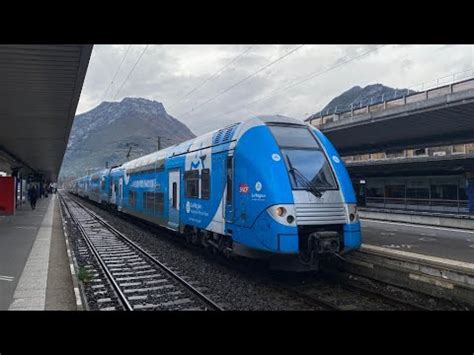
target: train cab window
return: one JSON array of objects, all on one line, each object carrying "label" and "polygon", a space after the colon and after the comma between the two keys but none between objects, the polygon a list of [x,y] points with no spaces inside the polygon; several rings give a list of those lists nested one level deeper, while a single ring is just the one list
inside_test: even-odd
[{"label": "train cab window", "polygon": [[315,192],[320,191],[337,189],[337,185],[335,177],[327,158],[317,140],[306,126],[272,125],[268,125],[281,151],[283,160],[287,166],[293,189],[304,189]]},{"label": "train cab window", "polygon": [[227,160],[227,171],[226,176],[227,174],[226,180],[227,186],[226,199],[226,203],[230,204],[232,201],[233,180],[233,157],[228,157]]},{"label": "train cab window", "polygon": [[199,196],[199,171],[197,170],[189,170],[191,171],[186,171],[184,174],[185,192],[185,196],[191,198],[198,198]]},{"label": "train cab window", "polygon": [[204,199],[209,199],[210,195],[210,170],[208,169],[202,169],[201,172],[201,198]]}]

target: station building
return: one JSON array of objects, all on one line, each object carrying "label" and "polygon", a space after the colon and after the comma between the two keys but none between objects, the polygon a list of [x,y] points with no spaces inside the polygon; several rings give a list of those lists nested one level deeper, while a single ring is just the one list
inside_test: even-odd
[{"label": "station building", "polygon": [[337,148],[347,167],[355,188],[359,205],[363,207],[458,214],[474,214],[474,70],[468,78],[460,81],[454,81],[441,87],[437,86],[420,92],[408,92],[399,97],[381,100],[370,100],[366,103],[328,112],[321,112],[308,117],[305,121],[323,131]]},{"label": "station building", "polygon": [[471,192],[469,182],[474,176],[474,143],[400,150],[348,156],[343,157],[352,179],[353,184],[357,194],[359,206],[400,209],[454,213],[468,213],[473,210],[474,206],[470,205],[468,196]]}]

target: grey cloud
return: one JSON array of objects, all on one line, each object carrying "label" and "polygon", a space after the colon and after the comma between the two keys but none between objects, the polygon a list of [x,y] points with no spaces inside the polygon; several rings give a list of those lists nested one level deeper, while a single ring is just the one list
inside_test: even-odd
[{"label": "grey cloud", "polygon": [[[474,46],[430,46],[388,45],[369,55],[339,67],[293,88],[280,93],[275,90],[280,90],[312,73],[320,72],[371,49],[374,45],[347,45],[343,46],[317,45],[306,45],[280,62],[189,114],[185,113],[218,94],[230,86],[292,49],[297,45],[272,46],[268,45],[256,46],[213,80],[208,82],[186,98],[181,98],[246,49],[249,45],[225,45],[217,46],[199,45],[185,46],[181,45],[171,46],[151,45],[115,100],[120,100],[128,96],[149,98],[162,102],[168,112],[186,124],[198,135],[229,123],[260,113],[280,113],[300,118],[317,111],[335,96],[355,85],[363,86],[378,83],[401,88],[427,81],[452,73],[470,69],[474,66]],[[99,104],[128,46],[99,45],[94,48],[77,113],[88,111]],[[143,45],[132,46],[105,100],[111,101],[143,49]],[[250,105],[253,100],[270,97]]]}]

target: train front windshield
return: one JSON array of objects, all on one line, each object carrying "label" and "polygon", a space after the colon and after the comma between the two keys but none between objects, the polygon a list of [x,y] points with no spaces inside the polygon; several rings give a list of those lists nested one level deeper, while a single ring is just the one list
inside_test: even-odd
[{"label": "train front windshield", "polygon": [[294,189],[302,189],[315,188],[319,190],[330,190],[337,189],[337,185],[330,166],[324,153],[321,147],[309,130],[305,127],[299,126],[268,125],[279,146],[288,169],[291,182]]}]

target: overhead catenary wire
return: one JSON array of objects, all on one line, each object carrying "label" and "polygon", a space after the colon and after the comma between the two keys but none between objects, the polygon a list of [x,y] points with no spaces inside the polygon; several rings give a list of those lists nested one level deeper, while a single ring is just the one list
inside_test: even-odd
[{"label": "overhead catenary wire", "polygon": [[114,100],[117,97],[121,90],[124,86],[140,61],[146,51],[149,46],[150,45],[146,45],[144,49],[140,55],[132,68],[125,79],[120,87],[114,96]]},{"label": "overhead catenary wire", "polygon": [[218,70],[212,74],[199,84],[184,95],[178,99],[179,100],[168,108],[170,110],[183,100],[188,97],[206,84],[218,78],[225,70],[228,67],[237,61],[246,54],[254,47],[256,46],[252,45],[228,62]]},{"label": "overhead catenary wire", "polygon": [[106,95],[113,84],[116,77],[119,72],[121,67],[124,62],[131,47],[131,45],[129,45],[116,71],[112,79],[107,88],[104,92],[101,102],[103,102],[106,96]]},{"label": "overhead catenary wire", "polygon": [[[296,86],[303,84],[303,83],[329,72],[362,57],[363,57],[385,46],[386,45],[382,45],[364,52],[364,53],[352,57],[346,56],[338,60],[338,64],[331,66],[323,70],[310,73],[288,85],[283,88],[280,88],[273,91],[268,95],[262,98],[257,99],[237,108],[235,108],[224,113],[220,113],[213,116],[208,119],[210,119],[221,116],[225,116],[231,113],[237,112],[244,109],[248,109],[249,106],[253,105],[258,102],[262,102],[279,95]],[[344,59],[349,58],[346,60]]]},{"label": "overhead catenary wire", "polygon": [[[244,109],[248,109],[248,107],[258,102],[265,101],[279,95],[295,86],[302,84],[307,81],[317,76],[319,76],[357,59],[369,54],[374,51],[376,51],[387,45],[382,45],[363,53],[355,57],[349,58],[348,60],[344,61],[348,56],[342,58],[337,61],[343,61],[321,72],[314,72],[304,77],[311,77],[298,82],[294,81],[294,83],[282,88],[274,90],[268,95],[262,98],[259,98],[238,108],[235,108],[224,113],[218,114],[210,117],[210,119],[221,116],[225,116],[231,113],[237,112]],[[404,59],[410,55],[408,53],[397,60],[400,61]],[[433,52],[440,50],[445,49],[444,47],[437,47]],[[276,92],[278,94],[271,95]],[[284,108],[286,108],[290,105],[288,105]]]},{"label": "overhead catenary wire", "polygon": [[205,101],[183,114],[178,116],[182,118],[198,109],[207,104],[226,93],[245,82],[264,70],[268,69],[271,66],[281,61],[295,52],[305,45],[299,45],[299,46],[287,52],[283,55],[279,57],[275,60],[261,67],[256,71],[235,83],[220,92],[216,95]]}]

